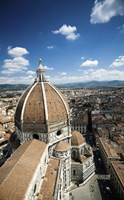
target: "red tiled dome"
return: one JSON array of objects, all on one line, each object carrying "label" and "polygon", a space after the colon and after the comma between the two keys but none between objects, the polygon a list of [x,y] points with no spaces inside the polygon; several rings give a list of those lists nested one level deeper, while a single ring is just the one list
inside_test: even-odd
[{"label": "red tiled dome", "polygon": [[57,151],[65,151],[69,149],[71,147],[70,144],[63,141],[60,141],[56,146],[54,150]]},{"label": "red tiled dome", "polygon": [[[64,99],[63,99],[62,95],[54,86],[47,82],[43,74],[42,73],[39,79],[39,75],[38,73],[37,81],[24,92],[19,101],[16,109],[15,118],[15,124],[18,128],[20,130],[24,132],[37,131],[35,130],[40,131],[47,132],[47,126],[54,123],[63,121],[67,120],[68,116],[68,109]],[[39,70],[41,74],[41,66]]]},{"label": "red tiled dome", "polygon": [[78,146],[86,142],[85,141],[85,140],[81,133],[76,131],[73,131],[71,141],[71,145],[74,146]]}]

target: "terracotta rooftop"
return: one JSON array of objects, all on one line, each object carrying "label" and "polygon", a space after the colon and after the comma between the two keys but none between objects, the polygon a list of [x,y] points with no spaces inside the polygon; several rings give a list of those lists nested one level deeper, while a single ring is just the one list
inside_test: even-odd
[{"label": "terracotta rooftop", "polygon": [[10,117],[0,117],[0,123],[2,124],[7,123],[12,121],[12,118]]},{"label": "terracotta rooftop", "polygon": [[117,154],[117,153],[114,148],[115,147],[113,147],[103,138],[99,138],[100,141],[108,157],[115,157],[119,159],[120,158]]},{"label": "terracotta rooftop", "polygon": [[7,140],[11,139],[10,138],[11,134],[7,133],[4,135],[4,138]]},{"label": "terracotta rooftop", "polygon": [[72,146],[78,146],[86,142],[85,141],[85,140],[81,133],[76,131],[73,131],[72,134],[71,142]]},{"label": "terracotta rooftop", "polygon": [[0,126],[0,132],[5,132],[5,128],[1,123]]},{"label": "terracotta rooftop", "polygon": [[38,200],[50,200],[54,199],[54,195],[55,191],[56,183],[58,175],[58,172],[60,164],[60,160],[55,158],[52,158],[49,163],[48,166],[44,179],[43,183],[41,187],[40,194],[38,198]]},{"label": "terracotta rooftop", "polygon": [[87,157],[83,155],[80,155],[80,161],[82,162],[88,159],[87,158]]},{"label": "terracotta rooftop", "polygon": [[18,128],[21,129],[21,126],[18,124],[21,124],[23,121],[23,124],[28,125],[29,125],[27,129],[26,128],[26,133],[30,129],[30,125],[33,124],[35,124],[35,129],[38,128],[39,125],[43,126],[46,125],[47,121],[49,121],[49,123],[54,123],[62,120],[66,120],[68,116],[68,109],[64,99],[63,98],[61,93],[53,86],[50,83],[46,82],[37,82],[35,83],[27,89],[21,97],[17,106],[15,116],[15,123]]},{"label": "terracotta rooftop", "polygon": [[112,163],[112,167],[113,167],[118,177],[119,178],[121,183],[122,183],[122,184],[124,188],[124,164],[118,163],[114,163],[116,162]]},{"label": "terracotta rooftop", "polygon": [[43,153],[46,147],[46,144],[42,142],[37,140],[32,140],[34,141],[29,141],[22,144],[15,152],[5,163],[0,169],[0,200],[20,200],[24,199],[25,194],[32,178]]},{"label": "terracotta rooftop", "polygon": [[58,151],[65,151],[69,149],[71,147],[69,143],[62,141],[61,141],[56,145],[55,150]]}]

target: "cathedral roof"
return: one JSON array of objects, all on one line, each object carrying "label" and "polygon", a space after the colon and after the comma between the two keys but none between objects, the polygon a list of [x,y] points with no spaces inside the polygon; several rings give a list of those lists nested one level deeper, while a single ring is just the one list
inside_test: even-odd
[{"label": "cathedral roof", "polygon": [[34,175],[34,173],[38,166],[42,156],[47,146],[44,142],[36,140],[31,140],[33,141],[29,141],[22,144],[14,153],[5,163],[0,169],[0,199],[5,200],[11,200],[24,199],[28,187]]},{"label": "cathedral roof", "polygon": [[[21,97],[17,106],[15,116],[15,124],[21,131],[22,127],[22,123],[23,125],[23,132],[24,130],[27,132],[33,130],[34,127],[38,129],[44,128],[43,132],[46,132],[45,128],[48,123],[52,124],[59,121],[66,120],[68,117],[68,110],[67,105],[61,94],[56,87],[55,87],[47,81],[44,75],[44,69],[40,63],[37,72],[37,76],[36,80],[33,85],[30,86],[24,93]],[[30,126],[33,125],[33,128]]]},{"label": "cathedral roof", "polygon": [[55,150],[58,151],[65,151],[69,149],[70,148],[70,144],[63,141],[61,141],[56,145]]},{"label": "cathedral roof", "polygon": [[84,143],[85,143],[85,139],[80,132],[74,131],[72,132],[71,145],[74,146],[78,146]]},{"label": "cathedral roof", "polygon": [[60,165],[60,160],[56,158],[51,158],[48,164],[48,165],[45,176],[43,183],[41,186],[40,194],[38,196],[38,200],[49,200],[53,199],[53,197],[55,194],[55,190],[57,182],[58,172]]}]

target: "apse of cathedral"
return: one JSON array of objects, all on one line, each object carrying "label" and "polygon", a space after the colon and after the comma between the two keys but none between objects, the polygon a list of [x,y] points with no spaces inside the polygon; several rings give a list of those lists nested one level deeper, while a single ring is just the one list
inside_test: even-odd
[{"label": "apse of cathedral", "polygon": [[15,117],[15,132],[16,138],[20,141],[21,145],[17,148],[0,169],[0,200],[19,200],[23,199],[28,200],[60,200],[64,199],[64,195],[70,190],[73,184],[78,183],[82,183],[94,174],[95,168],[93,160],[93,155],[91,147],[86,142],[82,134],[76,131],[71,132],[70,117],[69,108],[61,93],[56,87],[49,83],[45,76],[45,70],[41,62],[40,58],[35,80],[33,84],[27,88],[20,98],[16,108]]}]

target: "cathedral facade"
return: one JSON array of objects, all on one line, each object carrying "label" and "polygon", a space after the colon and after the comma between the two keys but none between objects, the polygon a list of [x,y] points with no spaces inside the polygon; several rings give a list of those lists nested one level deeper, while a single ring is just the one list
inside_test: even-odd
[{"label": "cathedral facade", "polygon": [[[22,95],[17,105],[15,116],[15,130],[17,137],[20,141],[21,145],[6,162],[0,169],[0,177],[6,170],[6,174],[0,178],[0,196],[1,200],[22,199],[31,200],[40,199],[47,200],[52,199],[59,200],[64,199],[64,194],[70,190],[73,183],[82,183],[88,178],[93,175],[95,169],[93,159],[93,155],[91,147],[86,143],[81,133],[77,132],[78,131],[71,132],[69,109],[67,104],[58,89],[47,81],[44,74],[44,69],[41,63],[41,59],[40,58],[36,78],[34,82]],[[14,187],[14,191],[10,189],[11,183]],[[9,187],[9,190],[5,189]]]}]

